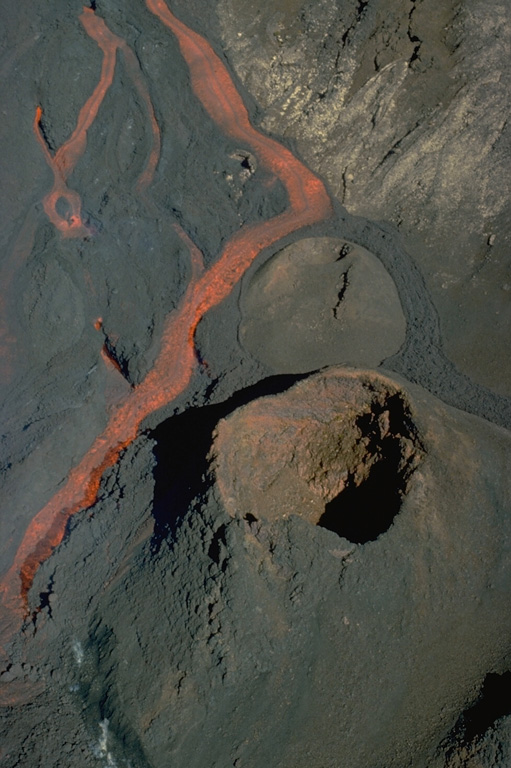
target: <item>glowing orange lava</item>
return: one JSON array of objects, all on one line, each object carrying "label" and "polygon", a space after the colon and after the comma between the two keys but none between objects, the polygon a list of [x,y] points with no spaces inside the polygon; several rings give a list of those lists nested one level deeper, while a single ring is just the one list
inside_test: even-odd
[{"label": "glowing orange lava", "polygon": [[160,134],[151,100],[142,78],[136,57],[123,39],[111,32],[101,18],[90,8],[84,7],[80,20],[87,33],[103,51],[103,60],[100,79],[92,94],[79,112],[77,124],[71,136],[57,151],[52,158],[41,129],[42,108],[37,106],[34,121],[34,133],[41,146],[47,162],[54,174],[54,182],[52,190],[43,198],[43,205],[46,215],[64,237],[83,237],[91,233],[83,221],[81,213],[81,200],[78,193],[68,188],[67,179],[86,150],[87,132],[94,121],[105,96],[113,81],[117,49],[122,50],[127,69],[146,107],[150,118],[153,137],[153,144],[149,158],[137,185],[139,191],[143,191],[151,183],[160,154]]},{"label": "glowing orange lava", "polygon": [[[178,308],[167,317],[163,331],[160,351],[153,367],[142,382],[135,388],[112,410],[108,424],[56,494],[32,520],[17,551],[14,561],[2,583],[3,605],[21,620],[27,613],[27,597],[36,571],[62,540],[69,517],[96,502],[102,473],[116,462],[120,454],[137,436],[142,422],[149,414],[170,403],[187,388],[195,367],[194,335],[199,322],[206,312],[224,299],[259,253],[293,231],[326,218],[332,213],[329,197],[321,181],[284,147],[274,140],[259,133],[250,123],[247,111],[226,68],[207,41],[187,27],[172,14],[163,0],[146,0],[147,7],[177,36],[182,54],[190,70],[192,89],[210,117],[229,137],[250,147],[263,167],[280,179],[287,192],[289,203],[287,210],[267,221],[245,226],[230,238],[216,262],[205,271],[201,253],[180,227],[176,229],[190,251],[192,274],[189,286]],[[34,126],[55,177],[53,190],[45,199],[45,211],[64,236],[75,235],[82,226],[78,195],[67,188],[66,179],[84,150],[86,133],[112,80],[116,49],[121,48],[129,60],[125,42],[112,34],[91,9],[85,9],[81,17],[82,24],[103,50],[104,56],[101,81],[81,112],[74,133],[52,158],[39,131],[41,111],[37,110]],[[159,133],[150,101],[146,101],[153,128],[153,150],[138,185],[140,192],[151,182],[159,154]],[[60,196],[69,202],[71,214],[63,219],[55,209]],[[96,328],[101,330],[101,319],[97,319]]]}]

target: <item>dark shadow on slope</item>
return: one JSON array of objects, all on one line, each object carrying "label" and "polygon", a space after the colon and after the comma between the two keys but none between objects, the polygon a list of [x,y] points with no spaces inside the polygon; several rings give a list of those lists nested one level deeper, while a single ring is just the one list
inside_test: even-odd
[{"label": "dark shadow on slope", "polygon": [[475,703],[461,715],[456,728],[463,732],[464,739],[468,742],[482,735],[500,718],[511,714],[511,670],[501,675],[493,673],[486,675],[479,697]]},{"label": "dark shadow on slope", "polygon": [[194,499],[203,492],[207,465],[207,455],[211,447],[213,431],[218,421],[236,409],[260,397],[282,393],[310,374],[301,375],[281,375],[270,377],[237,392],[229,399],[219,404],[197,408],[192,408],[183,413],[168,419],[157,427],[150,435],[157,441],[154,451],[157,465],[153,471],[155,482],[153,511],[154,521],[154,531],[151,544],[154,552],[158,550],[163,540],[172,535]]},{"label": "dark shadow on slope", "polygon": [[490,673],[486,676],[476,701],[461,713],[451,731],[441,744],[441,749],[445,752],[446,765],[458,765],[459,755],[464,753],[470,755],[478,743],[484,744],[492,742],[493,735],[492,731],[501,718],[511,715],[511,670],[502,674]]}]

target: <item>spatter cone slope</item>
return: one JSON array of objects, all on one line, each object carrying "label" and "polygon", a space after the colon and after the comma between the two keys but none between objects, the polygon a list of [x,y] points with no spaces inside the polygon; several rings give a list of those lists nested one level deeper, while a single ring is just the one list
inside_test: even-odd
[{"label": "spatter cone slope", "polygon": [[[374,372],[331,369],[304,380],[285,393],[253,401],[219,422],[210,453],[210,485],[201,487],[173,538],[162,542],[156,557],[149,538],[90,608],[90,622],[74,632],[84,654],[81,666],[65,658],[66,677],[93,733],[108,718],[110,748],[117,759],[137,755],[141,766],[214,767],[229,765],[322,768],[327,765],[400,767],[410,762],[422,768],[440,765],[461,713],[476,701],[487,674],[504,673],[509,646],[510,436],[506,431],[447,407],[420,388]],[[65,592],[65,571],[59,571],[53,589]]]}]

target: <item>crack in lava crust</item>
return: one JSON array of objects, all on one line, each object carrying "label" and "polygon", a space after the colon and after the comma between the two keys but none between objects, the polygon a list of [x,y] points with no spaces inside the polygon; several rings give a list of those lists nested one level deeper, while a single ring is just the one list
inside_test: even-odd
[{"label": "crack in lava crust", "polygon": [[[183,56],[190,70],[192,89],[209,115],[229,137],[248,143],[261,164],[281,180],[288,194],[289,206],[287,210],[266,222],[245,226],[230,239],[216,262],[205,272],[199,251],[181,229],[177,230],[190,250],[192,269],[191,281],[178,309],[169,315],[165,323],[160,351],[154,366],[143,381],[114,410],[106,427],[57,493],[32,520],[19,547],[12,565],[1,584],[3,606],[11,616],[18,616],[18,625],[28,614],[28,593],[39,565],[47,559],[62,540],[68,520],[74,513],[95,503],[102,475],[106,469],[116,462],[120,454],[137,436],[141,423],[149,414],[170,403],[187,388],[195,367],[194,335],[199,321],[208,310],[222,301],[261,251],[292,232],[331,216],[331,202],[322,182],[286,149],[275,141],[257,132],[250,123],[247,111],[226,68],[205,39],[187,27],[173,15],[162,0],[146,0],[147,7],[176,35]],[[80,112],[81,139],[60,150],[52,159],[46,146],[46,155],[55,171],[55,180],[64,179],[84,147],[84,136],[111,81],[109,59],[103,64],[106,74],[88,102],[89,116],[86,120]],[[125,48],[126,44],[107,30],[103,20],[98,20],[93,28],[91,22],[95,15],[91,9],[85,9],[81,18],[87,30],[109,57],[97,30],[109,37],[111,46]],[[147,186],[156,165],[154,150],[139,186]],[[48,199],[52,206],[56,191],[55,186]],[[41,115],[38,109],[35,124],[38,130]],[[64,237],[70,233],[59,227]]]}]

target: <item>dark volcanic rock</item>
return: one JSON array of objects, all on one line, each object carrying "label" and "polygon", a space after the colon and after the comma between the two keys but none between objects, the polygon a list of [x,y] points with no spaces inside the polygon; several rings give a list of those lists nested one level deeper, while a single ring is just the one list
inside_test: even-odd
[{"label": "dark volcanic rock", "polygon": [[[62,542],[36,572],[24,620],[0,612],[0,763],[2,767],[111,768],[509,768],[510,759],[510,433],[511,421],[509,335],[509,25],[506,1],[471,0],[276,0],[168,0],[174,12],[209,40],[233,73],[255,126],[274,134],[328,181],[334,199],[331,219],[290,235],[262,252],[228,298],[205,315],[196,332],[196,370],[187,391],[145,420],[139,435],[102,478],[97,502],[70,518]],[[143,381],[158,355],[164,321],[184,296],[192,270],[180,225],[202,251],[207,269],[239,228],[267,220],[287,209],[285,192],[246,145],[226,138],[195,98],[178,44],[142,1],[97,0],[89,4],[133,53],[161,130],[161,150],[152,185],[142,194],[138,183],[151,149],[151,122],[124,51],[117,50],[113,82],[89,131],[84,153],[68,181],[81,198],[88,236],[63,239],[42,210],[53,176],[33,129],[37,105],[43,107],[40,129],[51,156],[69,137],[100,76],[103,54],[79,22],[82,0],[4,4],[0,33],[1,161],[0,221],[0,576],[8,569],[30,520],[45,506],[104,428],[114,406]],[[341,363],[390,371],[327,369],[287,390],[305,372]],[[271,372],[293,374],[263,381]]]},{"label": "dark volcanic rock", "polygon": [[[151,194],[141,198],[135,186],[150,151],[151,137],[146,110],[127,71],[124,56],[118,53],[113,82],[87,135],[86,151],[70,179],[70,188],[80,191],[91,237],[65,240],[46,218],[39,200],[50,191],[52,174],[32,130],[36,105],[43,105],[42,129],[52,153],[70,137],[80,109],[98,82],[103,54],[78,21],[83,3],[59,2],[50,9],[30,2],[30,24],[9,9],[3,34],[8,55],[2,62],[2,102],[10,118],[1,127],[6,163],[0,194],[2,208],[0,281],[3,289],[0,304],[0,469],[0,571],[8,568],[28,523],[60,485],[106,424],[110,407],[124,384],[112,382],[112,375],[100,353],[105,342],[130,386],[139,384],[153,364],[159,349],[164,318],[177,306],[190,279],[190,255],[173,226],[180,221],[201,248],[207,266],[216,259],[224,241],[245,222],[265,219],[285,208],[286,202],[279,182],[268,193],[263,170],[242,165],[247,160],[237,144],[225,139],[213,121],[204,119],[202,107],[189,88],[188,71],[174,39],[142,3],[131,5],[128,13],[120,13],[117,4],[105,3],[98,11],[115,33],[124,37],[137,56],[152,95],[162,135],[161,154]],[[230,389],[245,384],[242,373]],[[238,366],[239,352],[228,350]],[[93,326],[101,318],[101,331]],[[11,78],[18,72],[15,89]]]},{"label": "dark volcanic rock", "polygon": [[311,522],[328,528],[359,543],[375,538],[389,527],[407,490],[409,478],[420,462],[423,450],[410,414],[408,399],[391,381],[375,375],[338,375],[336,368],[327,373],[305,380],[283,395],[259,400],[241,409],[220,423],[213,447],[215,475],[225,509],[233,516],[240,514],[248,520],[285,518],[292,514],[299,514]]},{"label": "dark volcanic rock", "polygon": [[267,262],[246,282],[240,303],[242,318],[239,334],[240,343],[277,373],[297,373],[315,370],[334,363],[376,367],[387,357],[398,351],[404,341],[406,326],[395,285],[377,258],[365,249],[334,238],[305,238],[286,247]]},{"label": "dark volcanic rock", "polygon": [[[254,401],[220,423],[213,447],[215,484],[209,492],[199,488],[181,525],[154,553],[150,538],[151,464],[147,450],[133,449],[107,482],[93,522],[83,515],[60,551],[38,574],[38,589],[52,573],[48,606],[37,619],[36,645],[58,640],[45,669],[60,669],[58,685],[47,672],[47,687],[57,691],[85,722],[94,753],[108,765],[179,766],[337,766],[444,766],[444,753],[453,765],[460,712],[473,706],[489,674],[505,673],[511,626],[509,614],[509,433],[443,405],[420,388],[380,374],[333,369],[301,382],[286,393]],[[83,579],[91,579],[89,588],[74,603],[66,569],[83,557]],[[359,543],[356,522],[365,515],[382,524]],[[334,493],[336,526],[321,521]],[[269,485],[267,506],[263,502],[262,476]],[[473,755],[491,748],[478,740]],[[266,454],[259,463],[250,445]],[[390,521],[385,506],[390,498],[394,505]],[[277,463],[295,448],[294,458]],[[385,483],[377,471],[383,463]],[[304,487],[310,496],[298,499]]]},{"label": "dark volcanic rock", "polygon": [[408,249],[420,265],[440,315],[446,350],[458,366],[482,383],[504,393],[511,393],[511,376],[508,337],[511,315],[509,269],[510,265],[509,188],[510,169],[509,80],[510,27],[508,2],[465,1],[355,0],[288,1],[275,4],[269,14],[266,0],[220,0],[218,8],[228,55],[236,71],[265,112],[263,128],[296,139],[301,156],[328,180],[334,193],[350,212],[393,222],[400,229]]}]

